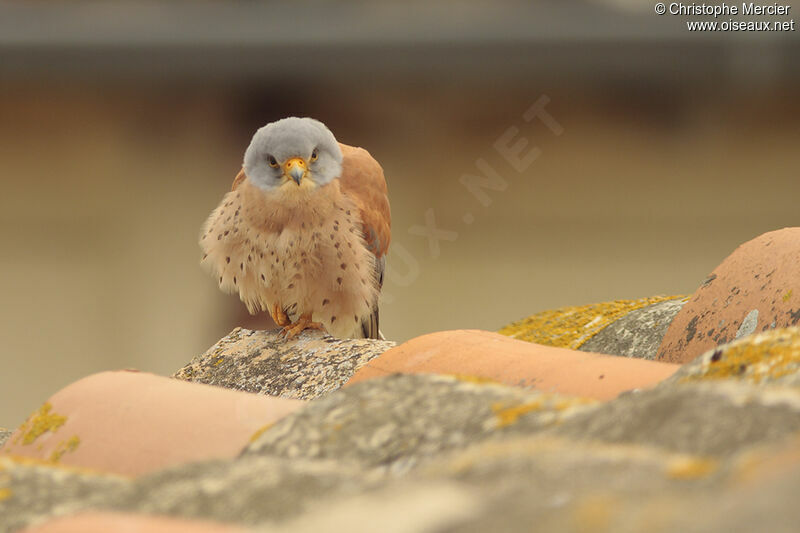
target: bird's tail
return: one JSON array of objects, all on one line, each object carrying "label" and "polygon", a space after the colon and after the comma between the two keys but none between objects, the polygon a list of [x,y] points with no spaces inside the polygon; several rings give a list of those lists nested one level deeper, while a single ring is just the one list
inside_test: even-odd
[{"label": "bird's tail", "polygon": [[385,339],[379,329],[379,310],[376,304],[371,314],[362,318],[361,323],[361,327],[363,338],[368,338],[372,339],[385,340]]}]

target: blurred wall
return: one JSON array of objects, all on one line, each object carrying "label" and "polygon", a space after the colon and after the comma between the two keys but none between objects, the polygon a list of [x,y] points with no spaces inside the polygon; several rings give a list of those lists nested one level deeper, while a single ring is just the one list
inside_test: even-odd
[{"label": "blurred wall", "polygon": [[[492,53],[511,58],[505,64],[469,51],[493,49],[491,44],[471,46],[467,34],[461,49],[436,49],[438,56],[388,50],[393,67],[388,69],[374,49],[359,62],[345,59],[341,72],[329,66],[315,75],[315,63],[298,60],[254,72],[252,48],[222,49],[225,72],[197,67],[183,73],[180,59],[193,56],[192,47],[169,48],[153,69],[136,59],[104,60],[121,49],[94,45],[79,49],[0,45],[0,116],[0,426],[14,427],[57,388],[97,370],[131,367],[168,375],[238,324],[265,328],[268,317],[248,318],[237,298],[223,295],[199,266],[198,228],[230,185],[252,133],[261,125],[286,115],[311,115],[327,123],[342,142],[366,147],[383,164],[389,184],[394,240],[382,311],[382,331],[398,342],[430,331],[452,328],[493,329],[542,309],[614,299],[689,293],[737,245],[765,231],[798,224],[800,137],[796,46],[779,48],[768,74],[751,80],[737,64],[750,65],[740,45],[728,56],[719,46],[699,46],[693,59],[683,57],[695,44],[663,41],[635,57],[633,42],[612,42],[592,60],[580,59],[593,48],[574,39],[560,44],[529,42],[518,51],[506,42]],[[496,148],[524,140],[539,156],[516,167]],[[494,187],[470,191],[465,184],[488,168],[495,174]],[[526,121],[524,114],[536,103],[543,104],[551,119]],[[226,60],[239,55],[251,66],[238,71]],[[561,54],[563,64],[541,62],[548,53]],[[708,69],[692,67],[697,57],[708,57]],[[657,65],[648,64],[647,57],[674,58]],[[441,233],[432,242],[425,236],[433,226]],[[172,52],[176,71],[162,66]],[[614,50],[625,50],[632,56],[620,59]],[[716,55],[729,59],[721,69]]]}]

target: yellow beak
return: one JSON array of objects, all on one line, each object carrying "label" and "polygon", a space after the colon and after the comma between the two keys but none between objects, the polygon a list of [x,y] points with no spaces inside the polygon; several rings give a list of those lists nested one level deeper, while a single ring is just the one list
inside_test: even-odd
[{"label": "yellow beak", "polygon": [[286,161],[283,166],[284,175],[295,181],[296,185],[300,185],[301,179],[307,174],[307,164],[305,160],[299,157],[294,157]]}]

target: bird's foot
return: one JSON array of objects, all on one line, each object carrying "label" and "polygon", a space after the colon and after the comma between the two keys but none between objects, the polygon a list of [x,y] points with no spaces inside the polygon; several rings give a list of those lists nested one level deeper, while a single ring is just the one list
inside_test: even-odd
[{"label": "bird's foot", "polygon": [[288,316],[284,311],[280,304],[275,304],[271,306],[269,311],[272,318],[275,323],[280,327],[286,327],[291,325],[291,321]]},{"label": "bird's foot", "polygon": [[297,321],[284,326],[280,334],[283,335],[287,339],[293,339],[303,331],[307,329],[316,329],[324,332],[326,331],[324,327],[321,323],[312,321],[310,312],[305,314],[301,315]]}]

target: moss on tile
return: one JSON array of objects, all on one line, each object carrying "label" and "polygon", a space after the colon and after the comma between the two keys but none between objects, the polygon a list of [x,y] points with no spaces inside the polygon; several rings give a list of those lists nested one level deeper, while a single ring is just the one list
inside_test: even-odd
[{"label": "moss on tile", "polygon": [[550,346],[573,349],[577,349],[604,328],[632,311],[667,300],[681,298],[681,296],[656,296],[634,300],[619,300],[582,306],[566,307],[541,312],[503,327],[498,333],[521,340]]}]

